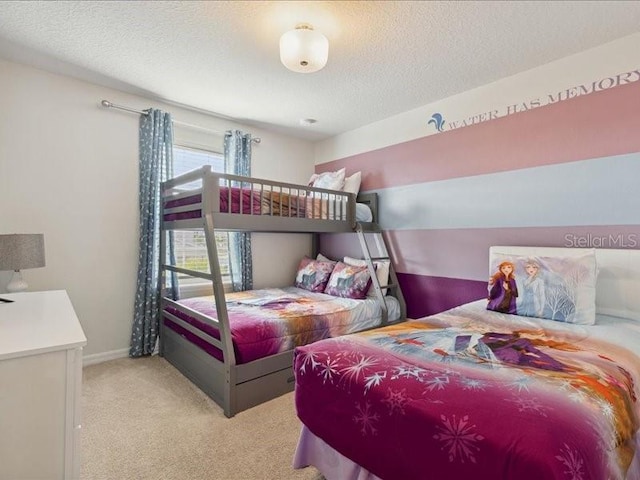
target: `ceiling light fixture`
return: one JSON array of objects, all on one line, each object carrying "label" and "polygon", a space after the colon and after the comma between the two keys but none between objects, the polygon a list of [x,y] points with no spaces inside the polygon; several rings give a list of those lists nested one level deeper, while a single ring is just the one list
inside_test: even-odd
[{"label": "ceiling light fixture", "polygon": [[322,33],[315,31],[311,25],[307,24],[298,24],[296,28],[283,34],[280,39],[280,58],[283,65],[294,72],[305,73],[310,73],[315,72],[321,69],[326,65],[328,58],[328,40]]}]

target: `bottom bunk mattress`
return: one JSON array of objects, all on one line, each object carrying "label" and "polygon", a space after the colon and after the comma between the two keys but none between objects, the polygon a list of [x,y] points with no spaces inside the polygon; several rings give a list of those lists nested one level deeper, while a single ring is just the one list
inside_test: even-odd
[{"label": "bottom bunk mattress", "polygon": [[339,478],[426,479],[503,479],[640,480],[640,322],[603,316],[592,326],[576,325],[486,311],[486,301],[478,301],[423,319],[323,341],[295,349],[294,361],[296,410],[304,426],[294,464],[298,468],[313,464],[330,480]]},{"label": "bottom bunk mattress", "polygon": [[[319,340],[339,336],[381,326],[382,309],[379,301],[373,298],[359,300],[337,297],[293,287],[284,287],[231,293],[226,295],[226,302],[237,365],[246,363],[282,352]],[[223,356],[221,351],[167,317],[163,317],[164,325],[198,346],[222,362]],[[207,296],[179,300],[181,305],[212,318],[217,318],[214,296]],[[167,311],[215,338],[220,338],[219,331],[212,325],[195,318],[169,305]],[[385,296],[388,309],[388,322],[400,319],[400,305],[395,297]]]}]

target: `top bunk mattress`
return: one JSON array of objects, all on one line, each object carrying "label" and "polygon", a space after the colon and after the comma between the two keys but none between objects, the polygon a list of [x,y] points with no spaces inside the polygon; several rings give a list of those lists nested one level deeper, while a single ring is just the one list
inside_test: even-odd
[{"label": "top bunk mattress", "polygon": [[[248,188],[219,186],[220,213],[228,213],[254,215],[265,215],[306,218],[305,199],[301,197],[277,192],[262,192]],[[177,213],[169,213],[164,215],[164,220],[169,221],[199,218],[202,214],[201,204],[202,200],[202,194],[198,193],[173,200],[165,201],[164,208],[171,209],[193,205],[199,207],[192,210],[188,209]]]},{"label": "top bunk mattress", "polygon": [[[220,186],[220,205],[219,212],[226,213],[249,215],[264,215],[291,218],[307,218],[337,220],[346,219],[346,202],[336,199],[328,199],[312,198],[277,192],[263,192],[246,188]],[[176,212],[165,213],[163,217],[164,221],[172,221],[193,219],[202,217],[202,194],[196,194],[165,201],[164,209],[180,209]],[[363,203],[356,203],[355,214],[357,222],[373,222],[373,216],[371,208]],[[191,210],[190,206],[195,206]]]},{"label": "top bunk mattress", "polygon": [[[294,287],[283,287],[231,293],[226,295],[228,313],[237,365],[243,364],[322,339],[335,337],[376,327],[381,324],[382,312],[379,302],[374,298],[358,300],[331,296]],[[221,351],[165,316],[164,324],[220,361],[224,358]],[[180,299],[179,304],[212,318],[217,318],[214,296]],[[216,338],[221,338],[217,328],[169,305],[165,310],[191,325]],[[395,297],[385,296],[388,309],[388,322],[400,319],[400,305]]]}]

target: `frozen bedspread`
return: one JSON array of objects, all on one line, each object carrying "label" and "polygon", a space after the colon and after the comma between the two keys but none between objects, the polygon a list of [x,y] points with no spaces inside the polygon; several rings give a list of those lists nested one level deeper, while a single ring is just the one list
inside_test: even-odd
[{"label": "frozen bedspread", "polygon": [[627,329],[621,347],[596,336],[616,327],[613,323],[603,328],[577,326],[486,311],[482,301],[416,321],[324,341],[295,349],[296,412],[308,429],[334,449],[382,479],[564,479],[577,480],[640,479],[639,435],[640,329]]},{"label": "frozen bedspread", "polygon": [[[293,287],[284,287],[231,293],[226,296],[228,313],[237,364],[245,363],[319,340],[379,326],[381,321],[381,307],[375,299],[356,300],[336,297]],[[217,318],[214,296],[208,296],[180,300],[182,305],[213,318]],[[170,320],[165,318],[165,325],[197,344],[213,356],[222,360],[222,352]],[[215,338],[220,338],[219,331],[214,327],[169,306],[167,310]],[[390,319],[396,319],[400,316],[396,298],[389,297]]]}]

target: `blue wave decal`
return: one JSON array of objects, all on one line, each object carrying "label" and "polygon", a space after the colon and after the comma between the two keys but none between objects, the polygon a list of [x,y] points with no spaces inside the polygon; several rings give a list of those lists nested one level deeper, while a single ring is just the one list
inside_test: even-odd
[{"label": "blue wave decal", "polygon": [[429,124],[433,123],[438,132],[442,132],[443,130],[444,125],[445,121],[440,113],[434,113],[428,123]]}]

